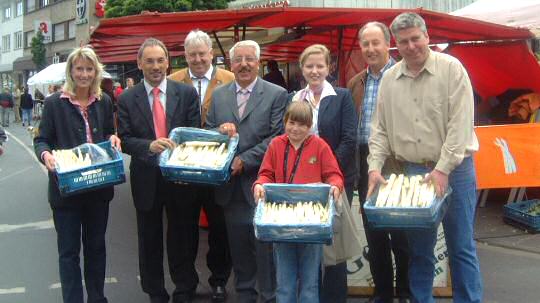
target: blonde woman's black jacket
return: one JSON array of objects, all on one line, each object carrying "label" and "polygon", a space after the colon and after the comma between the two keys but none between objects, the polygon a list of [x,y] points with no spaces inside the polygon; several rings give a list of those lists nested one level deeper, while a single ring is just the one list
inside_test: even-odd
[{"label": "blonde woman's black jacket", "polygon": [[[42,162],[41,155],[44,151],[51,151],[55,149],[69,149],[87,142],[86,132],[84,120],[79,109],[75,106],[66,98],[61,98],[61,93],[56,93],[46,98],[39,127],[39,133],[34,140],[34,147],[37,158]],[[103,93],[100,99],[90,105],[88,109],[89,121],[90,128],[92,132],[93,143],[99,143],[108,140],[110,136],[114,134],[114,128],[112,104],[109,96]],[[49,179],[48,186],[48,199],[52,208],[67,207],[83,199],[90,199],[111,201],[113,197],[114,191],[112,186],[85,193],[75,195],[68,197],[61,197],[57,184],[55,173],[48,172]]]}]

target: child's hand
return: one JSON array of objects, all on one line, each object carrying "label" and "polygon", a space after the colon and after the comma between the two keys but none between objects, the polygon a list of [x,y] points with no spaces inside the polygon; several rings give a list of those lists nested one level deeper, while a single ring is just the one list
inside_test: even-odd
[{"label": "child's hand", "polygon": [[341,193],[338,187],[334,186],[331,186],[330,191],[330,192],[333,196],[335,203],[338,203],[339,199]]},{"label": "child's hand", "polygon": [[259,199],[261,199],[264,201],[265,196],[265,192],[263,186],[260,184],[256,184],[254,187],[254,198],[256,203],[258,203]]}]

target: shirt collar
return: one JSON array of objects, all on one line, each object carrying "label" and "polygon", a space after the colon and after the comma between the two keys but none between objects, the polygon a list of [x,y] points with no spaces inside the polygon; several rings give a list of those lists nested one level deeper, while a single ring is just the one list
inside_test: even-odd
[{"label": "shirt collar", "polygon": [[[158,86],[160,90],[163,94],[166,94],[167,86],[167,78],[163,79],[159,86]],[[147,95],[153,94],[152,93],[154,87],[147,82],[146,79],[143,82],[147,93]]]},{"label": "shirt collar", "polygon": [[[435,75],[435,61],[432,49],[428,49],[428,57],[425,62],[424,65],[418,74],[418,75],[422,73],[424,70],[429,73],[433,75]],[[410,76],[411,74],[407,67],[406,63],[402,58],[401,63],[400,69],[399,71],[396,75],[396,79],[400,78],[402,76]]]},{"label": "shirt collar", "polygon": [[[203,75],[203,79],[204,78],[210,81],[212,77],[213,70],[213,66],[211,64],[210,67],[207,72]],[[193,80],[194,79],[198,79],[198,77],[193,74],[191,70],[191,69],[188,68],[190,78]]]},{"label": "shirt collar", "polygon": [[380,72],[378,76],[375,76],[371,71],[371,69],[368,65],[367,72],[368,77],[371,77],[375,79],[380,79],[384,73],[385,72],[392,66],[395,64],[395,60],[391,57],[390,57],[388,62],[384,65]]},{"label": "shirt collar", "polygon": [[[320,100],[327,96],[337,95],[337,94],[332,86],[326,79],[323,84],[323,91],[322,89]],[[308,95],[310,97],[308,98],[312,98],[314,96],[313,91],[309,88],[309,84],[304,90],[307,98]]]},{"label": "shirt collar", "polygon": [[[64,98],[68,99],[71,103],[76,105],[80,105],[78,101],[76,101],[72,95],[66,92],[62,91],[60,97],[61,99]],[[87,107],[92,103],[98,100],[95,94],[91,94],[89,97]]]},{"label": "shirt collar", "polygon": [[[255,85],[257,81],[258,77],[256,77],[254,81],[248,85],[245,89],[247,89],[250,94],[252,92]],[[236,93],[240,92],[243,88],[235,81],[236,89]]]}]

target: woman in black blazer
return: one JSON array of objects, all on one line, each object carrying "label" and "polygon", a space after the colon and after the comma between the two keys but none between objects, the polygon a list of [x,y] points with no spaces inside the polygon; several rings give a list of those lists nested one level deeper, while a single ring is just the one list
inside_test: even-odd
[{"label": "woman in black blazer", "polygon": [[83,297],[82,281],[79,257],[81,238],[84,248],[84,278],[89,302],[107,302],[103,292],[106,260],[105,237],[110,201],[113,197],[113,186],[67,197],[61,197],[55,175],[55,160],[50,151],[57,149],[69,149],[84,143],[97,143],[110,140],[114,147],[120,149],[120,140],[115,134],[111,99],[102,93],[99,86],[102,78],[103,68],[93,50],[89,48],[78,48],[69,55],[66,67],[66,81],[62,91],[47,97],[39,127],[39,135],[35,137],[34,144],[36,155],[49,170],[48,199],[52,209],[57,238],[60,278],[64,302],[84,302]]},{"label": "woman in black blazer", "polygon": [[[333,87],[326,79],[329,73],[330,59],[330,52],[324,45],[316,44],[305,49],[300,56],[300,64],[303,76],[308,84],[306,88],[299,91],[294,95],[292,101],[302,101],[307,102],[312,106],[314,123],[311,131],[319,136],[328,143],[335,155],[345,179],[345,193],[349,201],[352,201],[355,180],[356,176],[355,159],[356,137],[358,121],[351,94],[348,89]],[[333,266],[326,266],[322,287],[320,302],[345,303],[347,294],[347,284],[346,261]]]}]

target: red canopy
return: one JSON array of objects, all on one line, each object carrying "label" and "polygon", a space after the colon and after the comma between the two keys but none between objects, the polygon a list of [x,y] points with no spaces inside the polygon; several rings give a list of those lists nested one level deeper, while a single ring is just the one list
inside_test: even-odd
[{"label": "red canopy", "polygon": [[[367,22],[375,20],[388,24],[399,14],[406,11],[412,11],[421,15],[426,21],[431,43],[450,43],[449,52],[460,59],[468,70],[476,90],[483,97],[498,95],[509,88],[528,88],[540,92],[540,68],[529,51],[524,41],[533,37],[531,31],[420,9],[411,10],[397,9],[306,8],[286,7],[270,8],[202,11],[167,13],[146,13],[139,15],[108,19],[102,19],[97,29],[92,33],[90,42],[104,63],[136,62],[136,53],[141,43],[148,37],[154,37],[164,41],[172,56],[179,56],[183,54],[183,42],[188,32],[197,28],[211,34],[217,42],[213,49],[228,50],[234,42],[244,38],[257,40],[261,46],[261,59],[274,59],[280,61],[295,61],[303,50],[308,46],[315,43],[325,44],[335,55],[339,54],[339,77],[341,85],[364,67],[358,47],[357,36],[359,28]],[[483,41],[486,43],[464,44],[455,44],[455,42]]]},{"label": "red canopy", "polygon": [[[421,9],[409,10],[397,9],[311,8],[278,7],[272,8],[202,11],[167,13],[152,13],[109,19],[102,19],[97,29],[92,33],[90,42],[104,63],[135,61],[137,49],[146,38],[153,37],[160,39],[165,43],[173,56],[181,55],[183,51],[183,40],[190,30],[197,28],[209,33],[213,33],[221,43],[238,40],[245,29],[248,39],[251,35],[262,45],[262,59],[271,58],[282,61],[296,60],[303,49],[314,43],[324,43],[334,54],[338,51],[349,51],[358,48],[357,31],[366,22],[377,20],[389,25],[398,14],[407,11],[413,11],[420,14],[426,21],[432,43],[525,39],[531,38],[532,34],[527,30],[513,28]],[[283,28],[278,35],[267,36],[265,29]]]},{"label": "red canopy", "polygon": [[540,66],[524,41],[517,41],[513,42],[494,43],[464,44],[452,45],[445,51],[459,59],[468,71],[473,86],[478,94],[484,98],[501,94],[510,89],[530,89],[536,92],[540,92]]}]

